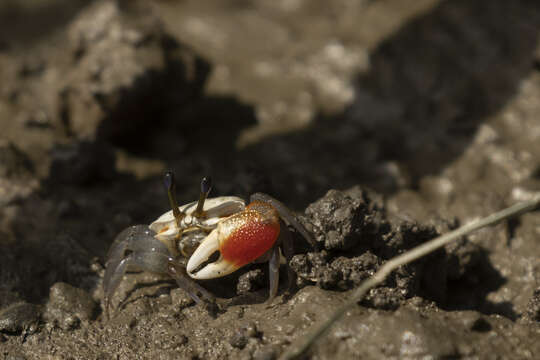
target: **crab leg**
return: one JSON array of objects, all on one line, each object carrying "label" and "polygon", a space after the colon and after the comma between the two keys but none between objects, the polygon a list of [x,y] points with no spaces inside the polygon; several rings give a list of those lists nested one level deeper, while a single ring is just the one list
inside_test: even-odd
[{"label": "crab leg", "polygon": [[187,276],[182,265],[170,256],[167,247],[161,242],[154,237],[155,233],[143,225],[137,225],[129,228],[120,233],[115,240],[110,250],[103,281],[104,295],[104,308],[108,319],[110,300],[114,295],[125,273],[130,269],[144,270],[156,273],[167,274],[173,278],[179,286],[191,296],[195,302],[200,303],[203,299],[213,302],[213,296]]},{"label": "crab leg", "polygon": [[286,264],[288,279],[287,291],[291,291],[293,287],[296,276],[295,272],[294,272],[289,264],[294,254],[293,239],[290,232],[282,220],[281,224],[282,228],[287,230],[281,232],[279,242],[281,245],[282,250],[286,260],[285,264]]},{"label": "crab leg", "polygon": [[[166,256],[167,252],[167,248],[160,242],[154,239],[155,233],[151,231],[144,225],[138,225],[127,228],[123,231],[115,238],[107,257],[106,269],[103,280],[104,296],[104,306],[108,317],[109,301],[113,296],[126,271],[130,265],[152,268],[157,272],[165,269],[158,269],[159,265],[159,261],[152,261],[152,258],[158,256]],[[154,254],[146,262],[133,254],[141,250],[146,250]],[[148,244],[154,245],[150,248]]]},{"label": "crab leg", "polygon": [[267,301],[268,303],[276,296],[278,288],[279,282],[280,253],[279,248],[276,243],[272,249],[269,261],[269,280],[270,284],[269,291],[269,296]]},{"label": "crab leg", "polygon": [[210,302],[216,301],[212,294],[205,289],[190,278],[187,274],[185,268],[181,265],[171,260],[167,265],[167,272],[177,283],[179,287],[188,293],[193,300],[197,303],[201,303],[203,299]]},{"label": "crab leg", "polygon": [[114,295],[124,275],[128,269],[133,268],[152,271],[158,273],[166,273],[167,269],[166,265],[169,258],[168,252],[166,246],[154,239],[152,231],[142,225],[130,227],[119,234],[109,253],[109,260],[106,265],[105,275],[103,277],[103,288],[104,296],[103,303],[107,317],[109,316],[109,308],[110,300]]},{"label": "crab leg", "polygon": [[295,274],[289,264],[294,254],[293,249],[292,237],[285,223],[280,220],[281,230],[279,237],[274,246],[271,250],[268,262],[269,264],[269,280],[270,284],[269,291],[269,295],[267,303],[270,303],[277,293],[279,281],[279,271],[281,260],[281,254],[279,248],[281,247],[286,260],[287,276],[288,278],[287,291],[291,290],[294,284]]},{"label": "crab leg", "polygon": [[103,303],[106,316],[107,320],[109,317],[109,312],[110,300],[113,296],[117,289],[124,275],[131,260],[131,258],[129,257],[118,262],[116,267],[110,266],[113,264],[107,264],[107,268],[103,282],[104,294],[104,299]]}]

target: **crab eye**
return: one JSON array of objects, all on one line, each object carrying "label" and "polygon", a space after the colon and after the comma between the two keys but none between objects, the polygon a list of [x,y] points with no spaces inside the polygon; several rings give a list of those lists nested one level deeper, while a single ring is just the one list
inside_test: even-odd
[{"label": "crab eye", "polygon": [[167,171],[164,175],[164,184],[167,190],[172,190],[172,189],[174,186],[175,182],[174,173],[171,171]]},{"label": "crab eye", "polygon": [[211,177],[207,176],[209,177],[204,177],[201,181],[201,190],[200,188],[201,193],[207,194],[211,191],[212,185],[212,181]]}]

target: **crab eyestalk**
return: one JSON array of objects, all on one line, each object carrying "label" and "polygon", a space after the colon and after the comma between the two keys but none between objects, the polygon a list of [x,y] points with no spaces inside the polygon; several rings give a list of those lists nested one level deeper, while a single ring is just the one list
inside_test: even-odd
[{"label": "crab eyestalk", "polygon": [[176,185],[173,171],[167,171],[164,176],[164,182],[167,189],[167,193],[170,205],[178,228],[180,228],[182,219],[185,217],[185,213],[180,212],[178,202],[176,196]]},{"label": "crab eyestalk", "polygon": [[212,188],[212,184],[211,177],[205,177],[201,180],[200,189],[200,193],[198,203],[197,202],[197,207],[193,213],[193,216],[198,217],[199,217],[203,216],[204,210],[204,204]]}]

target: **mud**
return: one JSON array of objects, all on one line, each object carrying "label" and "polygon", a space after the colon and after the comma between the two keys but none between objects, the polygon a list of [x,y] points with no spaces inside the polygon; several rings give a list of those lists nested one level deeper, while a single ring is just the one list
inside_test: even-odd
[{"label": "mud", "polygon": [[[390,258],[473,219],[501,209],[540,190],[540,6],[537,1],[419,1],[405,7],[401,1],[201,1],[24,1],[0,3],[0,342],[0,358],[13,359],[156,359],[274,359],[344,302],[352,290]],[[465,237],[426,258],[400,268],[351,311],[307,355],[311,359],[450,358],[533,359],[540,351],[540,217],[538,211]],[[116,235],[129,225],[150,223],[169,208],[161,177],[165,169],[174,169],[178,179],[178,196],[182,203],[197,199],[199,179],[211,174],[215,184],[212,196],[267,192],[290,206],[317,241],[315,250],[295,232],[295,255],[290,264],[296,275],[290,292],[286,281],[281,282],[278,298],[266,305],[268,286],[267,266],[255,263],[225,278],[200,283],[218,297],[215,309],[197,305],[167,277],[146,273],[127,273],[112,301],[114,309],[109,320],[104,316],[102,282],[106,252]]]}]

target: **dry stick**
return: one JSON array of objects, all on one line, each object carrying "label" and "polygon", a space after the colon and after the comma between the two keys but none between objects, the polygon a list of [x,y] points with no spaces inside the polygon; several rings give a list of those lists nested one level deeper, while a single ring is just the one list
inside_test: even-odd
[{"label": "dry stick", "polygon": [[357,304],[364,296],[368,290],[383,282],[389,274],[400,266],[407,264],[418,259],[467,234],[484,227],[494,225],[505,219],[533,210],[540,205],[540,194],[536,194],[532,199],[518,203],[510,207],[481,219],[474,220],[468,224],[416,247],[388,261],[370,278],[361,283],[347,302],[335,311],[330,318],[315,329],[312,333],[307,335],[302,343],[296,347],[292,346],[280,359],[296,359],[305,354],[310,347],[331,328],[333,324],[343,316],[346,312]]}]

